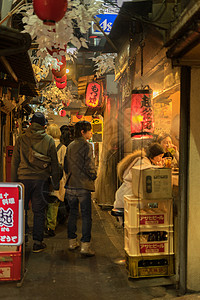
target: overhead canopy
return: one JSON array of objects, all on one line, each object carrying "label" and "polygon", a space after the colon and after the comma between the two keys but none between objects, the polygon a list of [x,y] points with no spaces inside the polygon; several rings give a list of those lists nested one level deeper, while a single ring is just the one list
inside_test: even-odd
[{"label": "overhead canopy", "polygon": [[141,17],[147,17],[149,12],[151,12],[152,8],[152,1],[140,1],[136,2],[124,2],[122,6],[116,19],[115,20],[110,33],[108,37],[114,44],[117,49],[117,52],[107,40],[106,42],[103,51],[105,53],[112,53],[119,52],[119,51],[127,40],[130,34],[130,32],[134,33],[139,29],[135,28],[138,26],[136,20],[139,20],[143,18]]},{"label": "overhead canopy", "polygon": [[[19,95],[33,96],[31,97],[38,95],[36,84],[31,62],[27,51],[28,51],[31,45],[31,36],[27,33],[21,33],[18,31],[4,26],[0,26],[0,72],[3,73],[0,77],[0,86],[9,87],[19,89]],[[3,76],[3,74],[7,74],[7,76]]]}]

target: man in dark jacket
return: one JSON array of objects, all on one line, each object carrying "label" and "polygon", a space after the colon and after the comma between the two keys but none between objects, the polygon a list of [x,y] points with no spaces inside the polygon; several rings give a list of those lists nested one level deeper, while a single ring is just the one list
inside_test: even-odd
[{"label": "man in dark jacket", "polygon": [[64,168],[65,172],[70,176],[66,184],[66,194],[70,208],[70,211],[68,219],[68,229],[69,249],[73,250],[80,246],[77,240],[76,228],[79,205],[80,204],[82,219],[82,227],[81,250],[81,254],[88,256],[92,256],[96,253],[90,248],[91,232],[92,223],[91,212],[91,191],[94,191],[94,181],[96,177],[95,163],[94,162],[92,145],[87,142],[92,136],[91,128],[91,124],[86,121],[80,121],[75,124],[75,140],[68,145],[66,152]]},{"label": "man in dark jacket", "polygon": [[[26,237],[28,232],[27,213],[30,199],[32,203],[32,210],[34,215],[33,226],[33,238],[34,242],[33,247],[33,252],[41,252],[47,247],[43,242],[43,238],[45,222],[45,210],[46,204],[43,195],[43,188],[45,181],[52,175],[52,182],[55,190],[59,189],[60,172],[61,172],[58,161],[56,149],[54,141],[52,137],[46,134],[45,129],[45,125],[48,123],[45,117],[41,112],[36,112],[31,119],[31,124],[24,134],[19,136],[16,142],[13,153],[11,167],[11,180],[15,182],[20,182],[24,184],[25,188],[25,227]],[[35,150],[37,154],[41,155],[40,159],[47,158],[49,162],[36,163],[38,158],[34,161],[33,156],[33,151]]]}]

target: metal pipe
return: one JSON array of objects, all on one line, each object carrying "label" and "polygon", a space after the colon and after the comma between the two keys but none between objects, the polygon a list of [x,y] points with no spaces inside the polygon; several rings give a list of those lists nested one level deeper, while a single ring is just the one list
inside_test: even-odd
[{"label": "metal pipe", "polygon": [[180,294],[185,294],[187,290],[187,219],[188,185],[188,170],[189,148],[189,136],[190,114],[190,90],[191,72],[191,68],[184,65],[181,69],[181,86],[180,109],[180,143],[179,147],[180,151],[180,157],[181,157],[179,165],[179,184],[180,206],[179,231],[179,250],[180,272],[179,290]]}]

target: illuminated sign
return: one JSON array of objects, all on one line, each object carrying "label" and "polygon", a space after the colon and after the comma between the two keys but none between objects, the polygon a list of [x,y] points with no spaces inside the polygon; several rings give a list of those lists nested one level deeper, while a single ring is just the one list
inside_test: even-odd
[{"label": "illuminated sign", "polygon": [[154,130],[153,113],[153,111],[151,103],[152,90],[148,89],[144,90],[133,90],[132,92],[131,105],[131,137],[136,138],[147,137],[151,138]]},{"label": "illuminated sign", "polygon": [[13,183],[0,183],[0,245],[14,245],[18,246],[22,244],[23,240],[23,209],[24,211],[23,204],[23,187],[21,184]]},{"label": "illuminated sign", "polygon": [[[106,34],[109,34],[112,28],[114,22],[117,16],[117,14],[100,14],[95,16],[95,18],[99,18],[96,20],[98,20],[101,27]],[[92,30],[92,34],[102,35],[103,33],[96,27],[94,21],[93,23]]]},{"label": "illuminated sign", "polygon": [[86,95],[85,104],[90,107],[94,107],[92,108],[99,106],[101,104],[100,101],[100,97],[101,85],[96,82],[92,82],[87,85]]}]

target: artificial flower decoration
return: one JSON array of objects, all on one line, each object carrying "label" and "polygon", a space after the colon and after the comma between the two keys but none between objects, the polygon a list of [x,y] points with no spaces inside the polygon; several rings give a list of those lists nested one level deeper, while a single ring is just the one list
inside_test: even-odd
[{"label": "artificial flower decoration", "polygon": [[117,54],[107,53],[109,54],[103,54],[98,56],[94,58],[90,58],[95,62],[95,69],[97,77],[99,77],[104,74],[109,72],[115,69],[115,65],[114,61],[117,56]]}]

